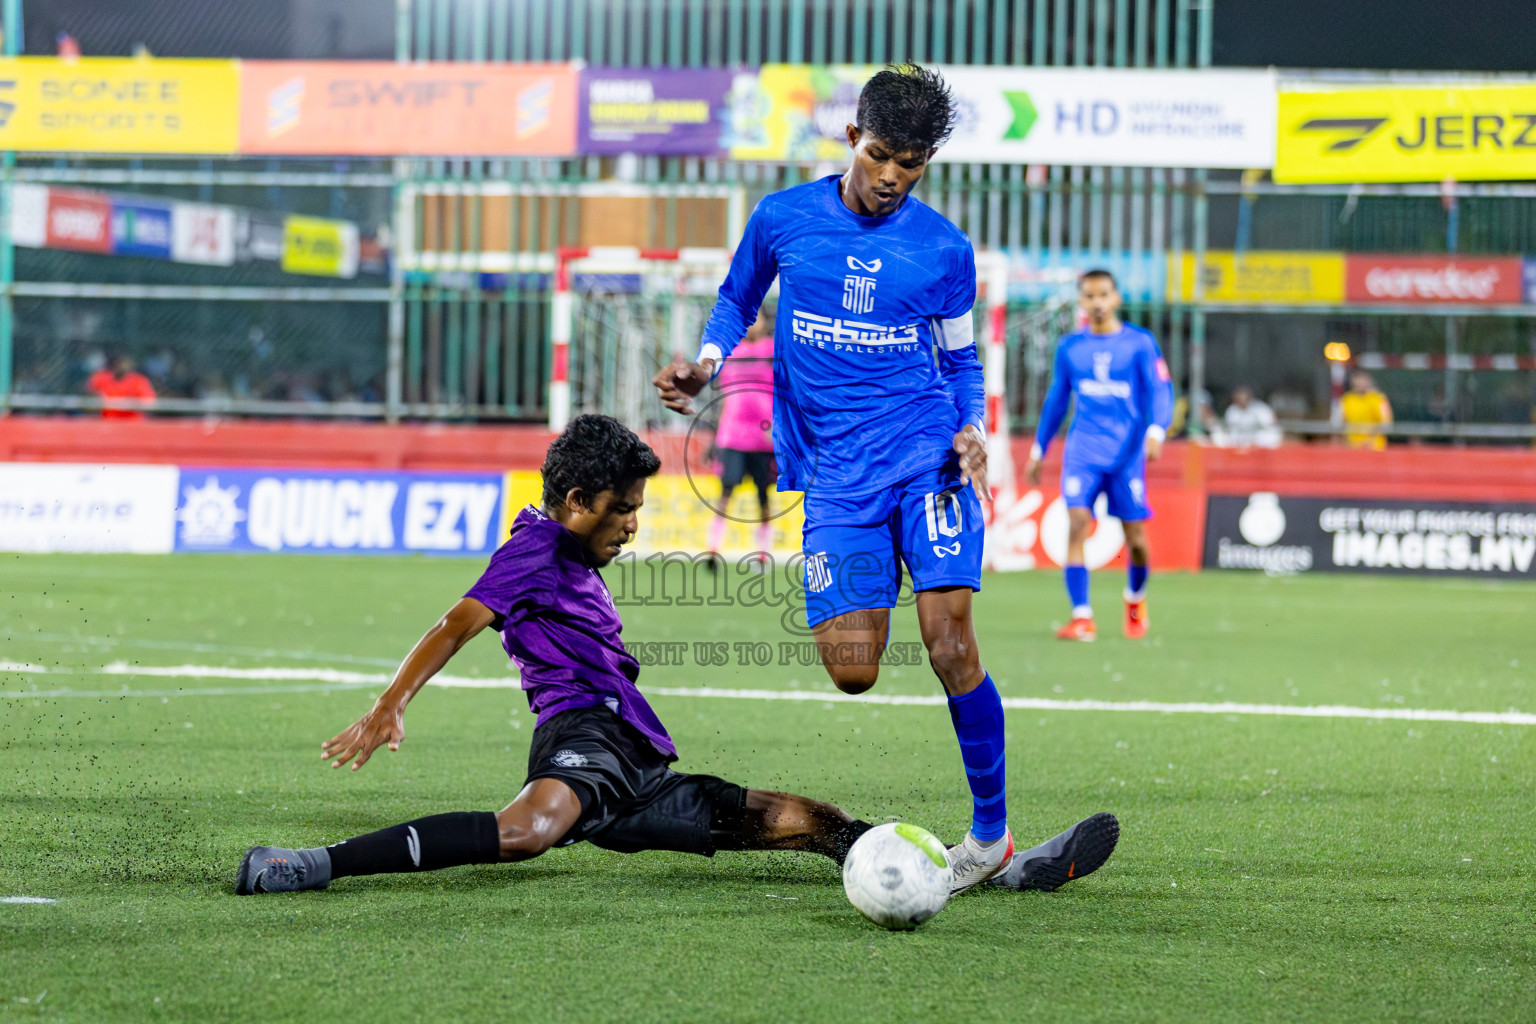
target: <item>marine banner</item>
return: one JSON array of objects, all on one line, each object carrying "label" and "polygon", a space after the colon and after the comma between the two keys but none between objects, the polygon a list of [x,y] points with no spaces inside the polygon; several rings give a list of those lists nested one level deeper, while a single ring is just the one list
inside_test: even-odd
[{"label": "marine banner", "polygon": [[[1242,252],[1208,251],[1202,264],[1203,302],[1215,305],[1262,305],[1269,304],[1295,306],[1339,304],[1345,297],[1345,255],[1334,252],[1281,251],[1255,250]],[[1192,302],[1196,296],[1195,254],[1187,252],[1181,257],[1182,272],[1170,275],[1167,297],[1171,301]]]},{"label": "marine banner", "polygon": [[0,550],[30,552],[97,552],[166,553],[172,550],[175,500],[178,472],[175,466],[97,465],[0,463]]},{"label": "marine banner", "polygon": [[235,152],[238,136],[239,69],[234,60],[83,58],[72,60],[42,57],[0,58],[0,149],[59,152],[171,154],[229,154]]},{"label": "marine banner", "polygon": [[242,153],[304,155],[454,156],[459,155],[564,156],[576,153],[576,105],[578,74],[575,64],[402,63],[379,62],[249,61],[243,64],[238,136]]},{"label": "marine banner", "polygon": [[1301,498],[1260,491],[1246,496],[1210,495],[1203,561],[1206,568],[1261,570],[1275,575],[1317,571],[1471,575],[1530,579],[1536,574],[1536,505],[1425,501]]},{"label": "marine banner", "polygon": [[1388,87],[1287,89],[1279,93],[1278,145],[1273,179],[1285,183],[1422,182],[1525,179],[1536,178],[1536,84],[1509,85],[1448,83],[1432,85],[1401,85]]}]

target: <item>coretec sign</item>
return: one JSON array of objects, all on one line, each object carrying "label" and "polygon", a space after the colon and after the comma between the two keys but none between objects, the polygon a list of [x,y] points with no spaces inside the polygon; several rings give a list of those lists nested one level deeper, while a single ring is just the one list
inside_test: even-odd
[{"label": "coretec sign", "polygon": [[1279,130],[1274,179],[1284,183],[1329,183],[1536,179],[1536,85],[1454,85],[1437,86],[1284,90],[1279,93]]},{"label": "coretec sign", "polygon": [[1499,258],[1349,254],[1345,258],[1345,297],[1350,302],[1421,303],[1516,304],[1522,301],[1523,262],[1519,257]]}]

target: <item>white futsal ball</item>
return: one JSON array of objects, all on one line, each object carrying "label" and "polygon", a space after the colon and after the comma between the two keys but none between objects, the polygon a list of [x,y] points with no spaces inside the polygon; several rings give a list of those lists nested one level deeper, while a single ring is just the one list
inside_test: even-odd
[{"label": "white futsal ball", "polygon": [[854,843],[843,866],[843,878],[846,895],[854,907],[872,922],[886,929],[910,931],[937,914],[947,902],[953,877],[944,846],[935,836],[920,827],[905,823],[890,823],[873,827]]}]

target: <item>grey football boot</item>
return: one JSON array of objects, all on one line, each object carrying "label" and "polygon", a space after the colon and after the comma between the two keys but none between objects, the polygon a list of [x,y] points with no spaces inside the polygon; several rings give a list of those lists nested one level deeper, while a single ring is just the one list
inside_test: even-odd
[{"label": "grey football boot", "polygon": [[329,852],[324,848],[294,849],[266,846],[255,846],[246,853],[237,872],[235,894],[245,895],[267,892],[286,892],[327,888],[330,883],[332,870]]},{"label": "grey football boot", "polygon": [[1007,867],[989,880],[988,884],[1020,890],[1054,891],[1069,881],[1085,876],[1101,867],[1113,853],[1119,838],[1119,823],[1114,814],[1101,812],[1089,817],[1049,840],[1031,849],[1016,853]]}]

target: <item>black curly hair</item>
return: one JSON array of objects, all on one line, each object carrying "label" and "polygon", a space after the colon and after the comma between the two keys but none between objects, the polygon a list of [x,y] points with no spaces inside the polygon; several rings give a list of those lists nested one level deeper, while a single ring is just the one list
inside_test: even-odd
[{"label": "black curly hair", "polygon": [[863,87],[857,106],[856,123],[861,132],[868,133],[898,152],[928,151],[941,145],[949,138],[957,124],[958,117],[953,93],[937,71],[908,62],[900,65],[890,65],[873,76]]},{"label": "black curly hair", "polygon": [[585,414],[576,417],[550,445],[541,472],[543,483],[542,502],[547,509],[560,508],[571,488],[578,488],[589,502],[604,490],[624,491],[637,480],[655,475],[661,467],[660,458],[637,435],[615,419],[606,415]]}]

